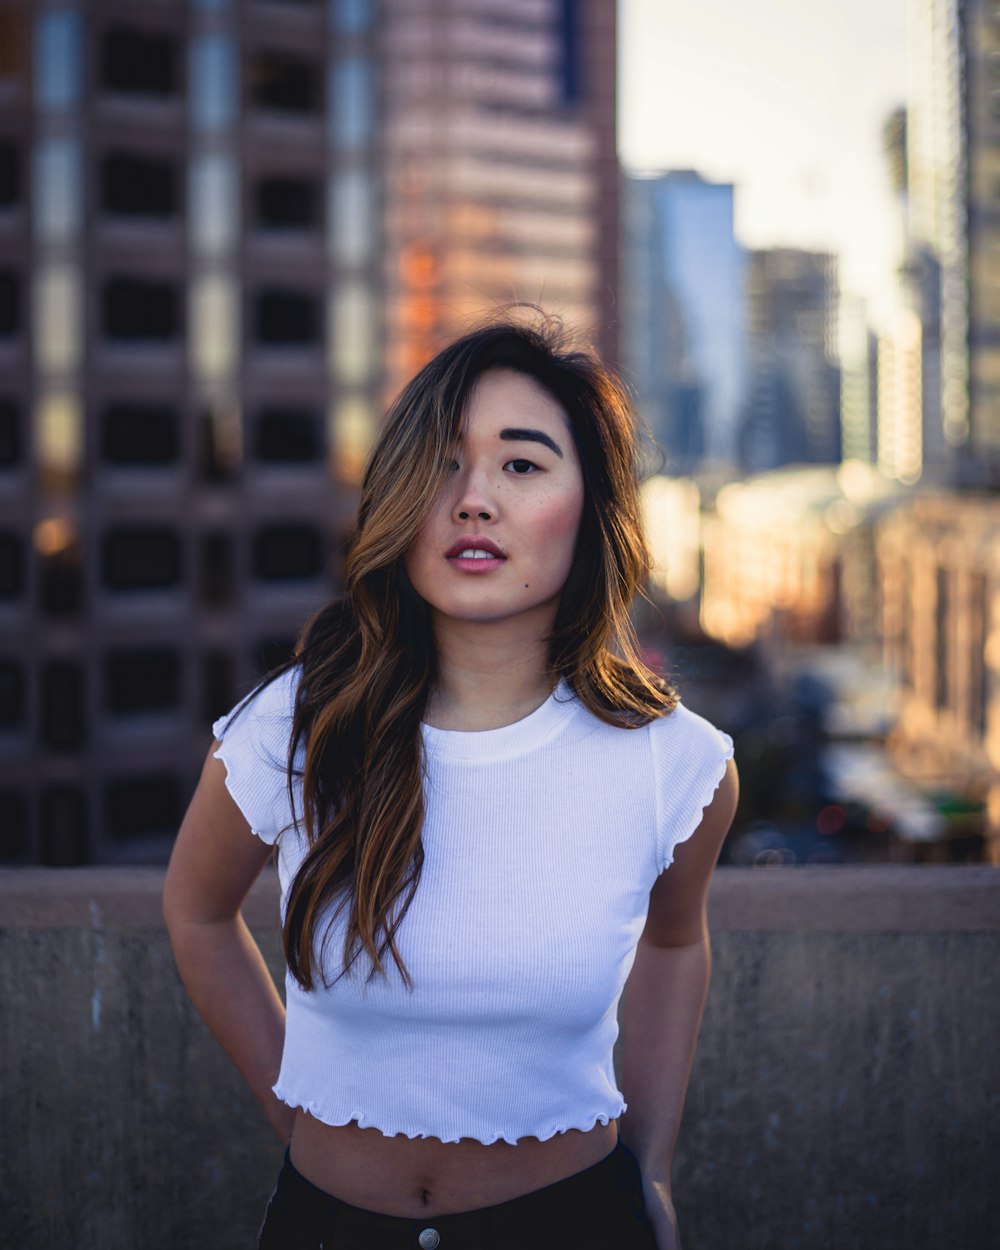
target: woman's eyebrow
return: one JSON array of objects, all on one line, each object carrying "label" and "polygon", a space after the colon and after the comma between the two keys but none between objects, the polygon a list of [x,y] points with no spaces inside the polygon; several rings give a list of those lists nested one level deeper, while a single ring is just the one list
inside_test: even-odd
[{"label": "woman's eyebrow", "polygon": [[549,448],[562,459],[563,452],[553,439],[543,431],[525,428],[503,428],[499,434],[499,439],[507,441],[526,441],[539,443]]}]

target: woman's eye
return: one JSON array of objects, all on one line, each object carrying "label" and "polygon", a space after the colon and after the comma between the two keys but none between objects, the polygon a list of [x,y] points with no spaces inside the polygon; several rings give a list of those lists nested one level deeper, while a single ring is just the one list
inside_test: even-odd
[{"label": "woman's eye", "polygon": [[534,463],[526,459],[516,459],[508,462],[508,466],[515,474],[524,475],[532,473],[537,467]]},{"label": "woman's eye", "polygon": [[459,468],[458,462],[454,459],[447,459],[445,462],[445,467],[450,472],[456,472]]}]

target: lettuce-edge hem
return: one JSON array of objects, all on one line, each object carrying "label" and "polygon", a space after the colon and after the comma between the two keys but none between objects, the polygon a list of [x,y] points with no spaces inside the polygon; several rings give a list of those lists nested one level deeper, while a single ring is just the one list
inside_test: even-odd
[{"label": "lettuce-edge hem", "polygon": [[356,1110],[350,1112],[336,1111],[313,1100],[302,1100],[286,1093],[280,1082],[273,1087],[274,1094],[289,1107],[303,1111],[319,1121],[332,1127],[339,1127],[356,1122],[360,1128],[375,1128],[385,1136],[405,1135],[409,1140],[432,1139],[448,1144],[472,1138],[487,1146],[502,1141],[515,1146],[520,1139],[528,1137],[546,1141],[558,1134],[573,1130],[588,1131],[598,1124],[606,1125],[624,1112],[626,1105],[622,1100],[614,1112],[595,1112],[592,1116],[573,1118],[548,1124],[541,1130],[525,1129],[519,1132],[513,1128],[475,1131],[457,1135],[411,1128],[385,1117]]}]

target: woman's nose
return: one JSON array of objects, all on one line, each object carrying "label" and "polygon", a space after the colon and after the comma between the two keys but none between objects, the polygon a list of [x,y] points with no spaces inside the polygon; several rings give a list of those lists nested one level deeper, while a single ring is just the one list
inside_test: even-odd
[{"label": "woman's nose", "polygon": [[497,509],[494,493],[482,475],[471,473],[466,475],[456,500],[452,515],[456,521],[466,522],[473,519],[488,521],[495,520]]}]

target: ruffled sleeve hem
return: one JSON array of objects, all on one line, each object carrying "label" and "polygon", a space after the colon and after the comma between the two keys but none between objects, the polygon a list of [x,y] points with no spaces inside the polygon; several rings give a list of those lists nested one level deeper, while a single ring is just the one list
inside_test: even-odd
[{"label": "ruffled sleeve hem", "polygon": [[690,839],[699,826],[726,772],[727,764],[734,754],[732,737],[680,705],[664,720],[672,722],[664,758],[657,761],[660,820],[658,851],[658,870],[663,871],[672,864],[676,847]]},{"label": "ruffled sleeve hem", "polygon": [[254,835],[271,846],[291,821],[288,787],[287,758],[293,706],[293,672],[281,675],[227,715],[216,720],[211,729],[219,744],[213,755],[224,764],[226,787]]}]

